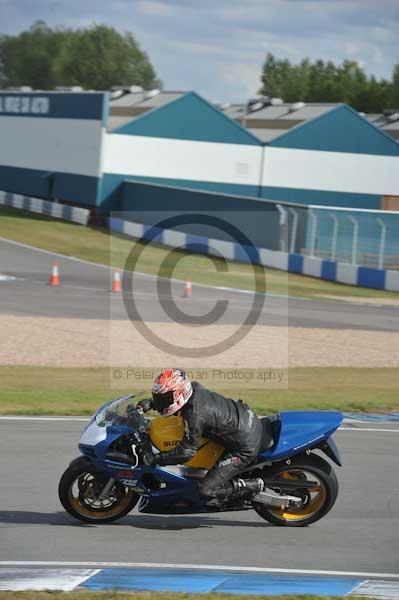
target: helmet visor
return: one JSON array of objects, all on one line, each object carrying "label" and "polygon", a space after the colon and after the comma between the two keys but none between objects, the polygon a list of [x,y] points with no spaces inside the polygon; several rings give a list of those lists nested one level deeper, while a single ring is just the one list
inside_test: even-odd
[{"label": "helmet visor", "polygon": [[161,414],[167,409],[174,403],[174,397],[173,390],[162,394],[160,393],[153,393],[152,398],[152,403],[154,408]]}]

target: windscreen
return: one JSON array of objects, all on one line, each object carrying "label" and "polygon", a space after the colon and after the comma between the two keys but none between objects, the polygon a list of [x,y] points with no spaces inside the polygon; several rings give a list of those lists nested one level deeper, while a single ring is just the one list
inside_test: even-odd
[{"label": "windscreen", "polygon": [[138,402],[143,399],[148,397],[148,392],[141,392],[139,393],[119,398],[107,405],[96,415],[95,419],[98,426],[103,427],[111,425],[121,425],[125,424],[138,429],[141,423],[144,424],[144,416],[141,412],[139,418],[137,418],[139,413],[135,414],[135,409]]}]

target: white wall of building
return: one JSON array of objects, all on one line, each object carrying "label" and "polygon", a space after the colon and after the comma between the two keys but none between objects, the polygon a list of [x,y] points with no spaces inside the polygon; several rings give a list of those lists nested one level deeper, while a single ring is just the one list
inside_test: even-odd
[{"label": "white wall of building", "polygon": [[231,144],[204,142],[115,134],[106,134],[104,144],[103,169],[105,173],[123,174],[129,177],[146,177],[215,182],[241,185],[258,186],[260,182],[260,178],[262,158],[262,147],[251,145]]},{"label": "white wall of building", "polygon": [[268,186],[299,189],[317,190],[367,194],[390,195],[399,195],[399,156],[383,156],[320,151],[265,147],[264,159],[262,171],[262,186]]},{"label": "white wall of building", "polygon": [[0,116],[0,166],[48,171],[56,171],[80,175],[100,177],[100,151],[103,132],[102,122],[98,120],[55,118],[20,116]]}]

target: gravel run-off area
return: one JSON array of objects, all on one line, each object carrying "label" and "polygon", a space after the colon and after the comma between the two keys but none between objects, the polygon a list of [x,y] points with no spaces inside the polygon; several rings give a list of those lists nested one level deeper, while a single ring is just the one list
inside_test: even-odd
[{"label": "gravel run-off area", "polygon": [[193,327],[175,324],[151,323],[151,331],[163,340],[189,348],[181,357],[163,351],[159,345],[145,338],[130,321],[113,321],[0,315],[0,365],[75,366],[129,366],[142,367],[180,363],[192,367],[212,368],[216,365],[221,368],[243,368],[332,366],[345,367],[394,367],[399,365],[399,336],[396,332],[355,330],[315,329],[296,327],[289,328],[258,325],[245,332],[246,336],[231,347],[214,355],[204,354],[195,358],[189,356],[189,349],[207,346],[224,340],[237,331],[237,325],[215,325],[204,327]]}]

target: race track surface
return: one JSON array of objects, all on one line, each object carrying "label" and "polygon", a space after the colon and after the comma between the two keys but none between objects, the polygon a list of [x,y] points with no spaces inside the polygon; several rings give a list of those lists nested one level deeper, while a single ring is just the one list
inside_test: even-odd
[{"label": "race track surface", "polygon": [[[54,255],[0,240],[0,274],[16,277],[12,280],[0,281],[0,312],[4,314],[62,317],[77,317],[87,319],[110,319],[123,320],[128,318],[121,294],[109,294],[111,272],[106,268]],[[258,322],[262,324],[300,327],[374,330],[379,331],[399,331],[399,308],[392,306],[359,305],[328,300],[324,301],[298,299],[267,295]],[[143,321],[170,322],[174,319],[166,314],[162,304],[170,311],[176,305],[186,314],[185,321],[190,322],[192,317],[203,315],[209,312],[218,300],[228,300],[228,307],[218,324],[242,323],[250,311],[254,296],[250,293],[224,290],[194,284],[192,297],[188,300],[182,298],[183,282],[172,282],[172,295],[165,289],[157,290],[157,280],[153,277],[135,273],[133,284],[135,301]],[[61,285],[55,288],[47,285],[53,260],[58,260],[60,267]]]},{"label": "race track surface", "polygon": [[397,456],[399,452],[399,425],[382,423],[356,426],[388,431],[339,431],[335,437],[343,455],[344,467],[337,470],[340,486],[340,495],[334,508],[323,520],[307,528],[280,528],[269,525],[253,512],[238,512],[204,516],[156,516],[132,514],[114,524],[100,526],[81,524],[65,513],[59,503],[57,495],[58,480],[69,461],[77,455],[77,442],[84,423],[76,420],[0,420],[0,435],[2,451],[2,470],[0,482],[0,561],[97,561],[202,564],[372,572],[377,573],[397,573],[399,569],[399,489],[397,477]]}]

